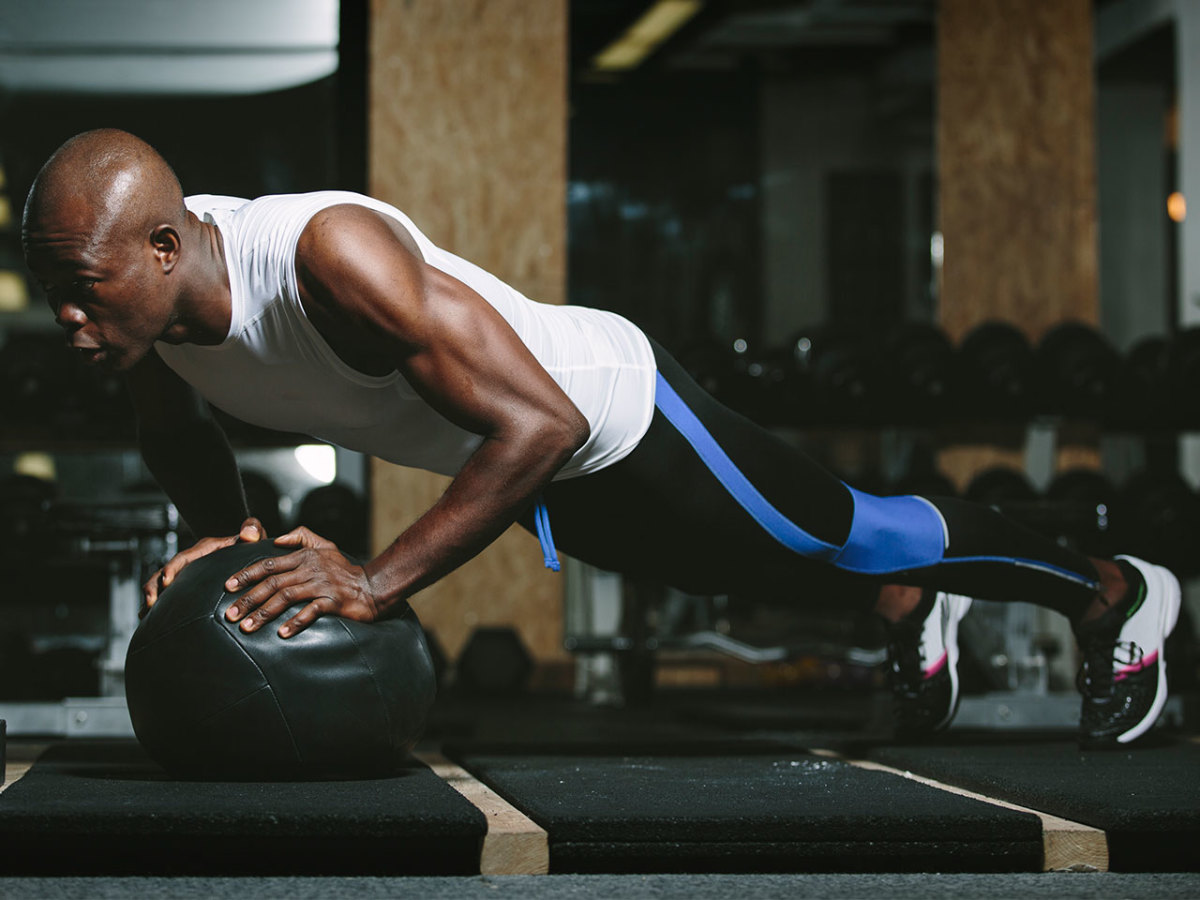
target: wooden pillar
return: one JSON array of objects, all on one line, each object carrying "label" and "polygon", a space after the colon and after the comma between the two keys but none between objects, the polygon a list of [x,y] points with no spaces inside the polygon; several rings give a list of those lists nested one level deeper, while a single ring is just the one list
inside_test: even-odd
[{"label": "wooden pillar", "polygon": [[[1056,323],[1069,318],[1098,323],[1097,192],[1096,180],[1092,1],[1086,0],[940,0],[938,24],[938,113],[939,217],[944,246],[940,307],[941,324],[955,341],[983,320],[998,318],[1013,322],[1035,340]],[[942,460],[943,467],[960,485],[980,465],[1021,462],[1020,450],[995,453],[951,450]],[[1087,453],[1072,462],[1088,462],[1093,456]]]},{"label": "wooden pillar", "polygon": [[[435,243],[482,266],[535,300],[560,303],[565,299],[566,231],[567,9],[563,0],[371,0],[369,18],[369,193],[404,210]],[[563,578],[544,569],[537,541],[515,527],[477,559],[414,599],[414,608],[453,658],[476,625],[512,624],[538,660],[561,659]],[[377,553],[435,501],[448,480],[374,461],[371,468],[372,544]]]},{"label": "wooden pillar", "polygon": [[954,338],[989,316],[1010,319],[1035,338],[1062,318],[1098,319],[1092,0],[942,0],[938,24],[938,139],[940,212],[945,254],[941,307],[942,322]]}]

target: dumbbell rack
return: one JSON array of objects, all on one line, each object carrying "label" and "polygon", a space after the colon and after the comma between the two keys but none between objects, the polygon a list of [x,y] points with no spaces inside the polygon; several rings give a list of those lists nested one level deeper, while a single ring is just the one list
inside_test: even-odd
[{"label": "dumbbell rack", "polygon": [[176,554],[179,517],[171,503],[156,499],[56,504],[50,510],[54,531],[55,555],[26,563],[43,568],[51,578],[58,560],[85,560],[103,565],[107,572],[108,600],[107,633],[102,636],[103,649],[96,663],[99,669],[99,691],[96,697],[67,697],[59,701],[0,701],[0,719],[6,720],[9,735],[105,737],[126,737],[134,735],[124,697],[124,653],[138,624],[138,613],[142,603],[141,585],[161,562]]}]

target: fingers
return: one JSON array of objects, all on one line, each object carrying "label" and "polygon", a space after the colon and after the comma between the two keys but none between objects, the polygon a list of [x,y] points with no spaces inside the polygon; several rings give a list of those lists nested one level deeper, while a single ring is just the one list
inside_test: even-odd
[{"label": "fingers", "polygon": [[254,563],[229,578],[225,585],[226,590],[232,592],[248,588],[225,612],[227,620],[233,622],[242,621],[243,630],[252,631],[276,617],[293,604],[312,598],[299,589],[310,581],[309,574],[297,570],[304,557],[297,553],[278,557],[269,557]]},{"label": "fingers", "polygon": [[237,539],[233,537],[224,538],[205,538],[198,542],[192,547],[180,552],[165,565],[162,571],[161,588],[169,586],[183,569],[192,562],[205,556],[219,549],[233,545]]},{"label": "fingers", "polygon": [[151,577],[143,586],[144,607],[139,614],[142,618],[156,602],[161,591],[171,584],[181,571],[192,562],[226,546],[230,546],[238,540],[235,536],[226,538],[204,538],[191,547],[178,553]]},{"label": "fingers", "polygon": [[320,597],[306,605],[303,609],[280,627],[278,634],[283,638],[288,638],[305,629],[323,615],[335,612],[335,604],[331,597]]},{"label": "fingers", "polygon": [[305,547],[313,549],[323,549],[336,548],[336,544],[303,526],[299,526],[291,531],[276,538],[274,543],[284,546],[290,546]]},{"label": "fingers", "polygon": [[240,541],[250,543],[267,539],[268,535],[260,520],[254,517],[249,517],[243,522],[237,535],[223,538],[203,538],[190,548],[180,552],[155,573],[143,586],[143,605],[139,612],[139,618],[143,618],[155,604],[161,591],[171,584],[181,571],[192,562],[221,548],[230,546]]},{"label": "fingers", "polygon": [[163,570],[161,568],[153,574],[149,580],[145,582],[142,588],[143,592],[143,603],[142,607],[139,611],[139,618],[143,618],[157,601],[160,584]]},{"label": "fingers", "polygon": [[257,518],[253,517],[249,517],[243,523],[239,531],[238,538],[240,541],[250,543],[267,539],[268,536],[265,528]]},{"label": "fingers", "polygon": [[238,622],[242,631],[252,633],[290,610],[300,609],[279,630],[280,637],[289,637],[303,630],[319,617],[329,614],[373,622],[378,612],[364,569],[350,564],[333,543],[302,526],[275,539],[276,546],[297,548],[293,552],[257,560],[229,577],[224,586],[227,592],[240,595],[224,610],[227,622]]}]

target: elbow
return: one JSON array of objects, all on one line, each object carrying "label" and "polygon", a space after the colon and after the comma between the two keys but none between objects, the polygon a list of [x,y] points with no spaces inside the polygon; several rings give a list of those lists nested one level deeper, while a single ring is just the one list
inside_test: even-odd
[{"label": "elbow", "polygon": [[591,427],[586,417],[577,409],[573,407],[569,425],[570,446],[572,455],[584,446],[591,437]]},{"label": "elbow", "polygon": [[570,410],[548,422],[541,434],[539,441],[552,457],[556,459],[559,467],[569,461],[588,441],[591,435],[591,428],[585,416],[572,406]]},{"label": "elbow", "polygon": [[585,416],[575,409],[569,428],[569,442],[572,455],[584,446],[591,437],[591,427]]}]

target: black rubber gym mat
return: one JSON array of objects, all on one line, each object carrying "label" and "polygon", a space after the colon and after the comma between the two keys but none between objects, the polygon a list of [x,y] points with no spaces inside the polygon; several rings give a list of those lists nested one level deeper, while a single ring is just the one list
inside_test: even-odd
[{"label": "black rubber gym mat", "polygon": [[6,874],[478,874],[481,843],[487,827],[484,815],[421,763],[415,762],[399,776],[381,780],[274,783],[245,783],[172,781],[131,741],[85,741],[57,744],[48,749],[24,777],[0,793],[0,870]]},{"label": "black rubber gym mat", "polygon": [[1039,819],[934,789],[896,776],[867,771],[801,752],[650,755],[627,756],[574,754],[494,755],[450,747],[449,754],[549,832],[550,872],[1010,871],[1041,870],[1042,836]]},{"label": "black rubber gym mat", "polygon": [[1184,741],[1162,741],[1121,751],[1081,752],[1073,743],[1058,741],[1022,741],[1000,737],[990,740],[975,737],[970,743],[948,739],[936,745],[874,748],[865,755],[881,762],[1106,831],[1112,871],[1196,871],[1200,864],[1200,744]]}]

